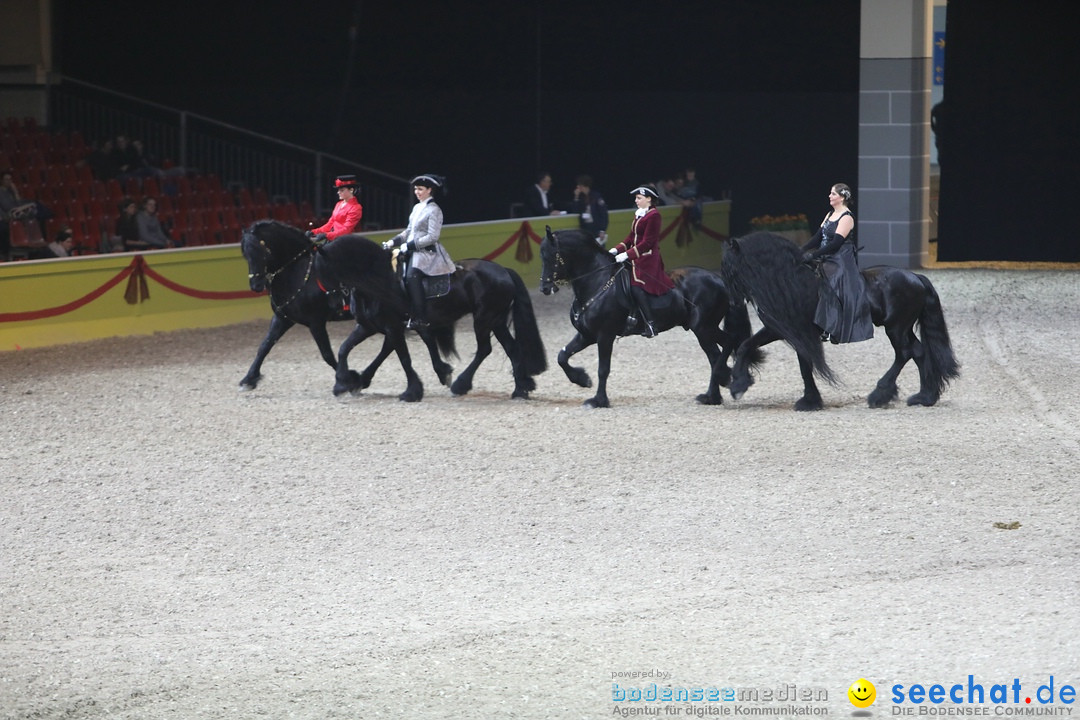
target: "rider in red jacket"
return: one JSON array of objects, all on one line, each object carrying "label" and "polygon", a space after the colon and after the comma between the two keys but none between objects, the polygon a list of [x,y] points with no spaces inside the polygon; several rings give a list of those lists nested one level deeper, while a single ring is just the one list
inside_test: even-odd
[{"label": "rider in red jacket", "polygon": [[338,193],[339,199],[333,210],[329,220],[322,226],[308,231],[309,237],[324,234],[327,241],[331,241],[342,235],[358,232],[363,210],[356,196],[359,190],[359,185],[355,175],[343,175],[337,177],[335,181],[335,188]]}]

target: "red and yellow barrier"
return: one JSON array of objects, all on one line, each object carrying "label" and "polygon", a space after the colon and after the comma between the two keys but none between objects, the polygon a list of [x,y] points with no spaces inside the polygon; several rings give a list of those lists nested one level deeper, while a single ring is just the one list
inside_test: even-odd
[{"label": "red and yellow barrier", "polygon": [[[0,264],[0,352],[118,336],[227,325],[271,317],[268,299],[248,290],[247,266],[237,244],[131,254],[99,255],[63,259]],[[548,224],[555,230],[578,227],[577,215],[567,215],[444,226],[441,240],[453,258],[485,258],[517,271],[530,287],[538,287],[541,267],[538,250]],[[667,268],[690,264],[714,269],[720,265],[722,241],[728,234],[729,202],[706,203],[701,226],[692,228],[682,207],[662,208],[662,250]],[[611,211],[608,246],[622,240],[630,230],[633,210]],[[378,242],[394,235],[395,230],[365,234]]]}]

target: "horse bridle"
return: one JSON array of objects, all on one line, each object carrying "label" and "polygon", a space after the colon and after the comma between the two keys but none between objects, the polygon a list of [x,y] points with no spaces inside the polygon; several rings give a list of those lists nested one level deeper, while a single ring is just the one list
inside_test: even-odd
[{"label": "horse bridle", "polygon": [[569,280],[558,277],[558,269],[565,266],[565,262],[562,257],[557,235],[557,231],[550,233],[549,237],[552,239],[555,247],[555,259],[551,277],[541,277],[542,282],[549,282],[553,285],[566,284]]},{"label": "horse bridle", "polygon": [[[275,272],[267,272],[264,265],[264,271],[262,275],[265,281],[270,300],[271,307],[274,313],[288,317],[285,307],[297,298],[303,290],[311,276],[313,268],[317,246],[311,245],[305,247],[301,251],[284,263]],[[272,288],[273,281],[276,277],[293,263],[306,254],[310,256],[303,280],[292,295],[282,303],[275,303]],[[262,238],[259,238],[259,244],[267,258],[273,257],[273,253]],[[249,281],[258,275],[249,272]]]},{"label": "horse bridle", "polygon": [[[558,278],[557,267],[565,267],[565,262],[562,257],[556,231],[550,234],[555,246],[555,262],[556,268],[553,268],[552,277],[542,278],[542,281],[550,282],[555,285],[570,283],[574,280],[602,270],[607,270],[605,266],[572,279]],[[618,270],[612,274],[601,288],[582,304],[578,313],[580,315],[598,298],[613,286],[617,278],[627,268],[623,263]]]}]

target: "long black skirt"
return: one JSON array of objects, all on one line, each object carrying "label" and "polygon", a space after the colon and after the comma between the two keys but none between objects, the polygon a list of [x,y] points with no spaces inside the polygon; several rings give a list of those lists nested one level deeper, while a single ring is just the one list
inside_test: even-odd
[{"label": "long black skirt", "polygon": [[845,242],[834,254],[823,258],[820,269],[819,296],[815,314],[815,323],[830,336],[831,342],[842,343],[858,342],[872,338],[874,333],[864,279],[859,272],[853,243]]}]

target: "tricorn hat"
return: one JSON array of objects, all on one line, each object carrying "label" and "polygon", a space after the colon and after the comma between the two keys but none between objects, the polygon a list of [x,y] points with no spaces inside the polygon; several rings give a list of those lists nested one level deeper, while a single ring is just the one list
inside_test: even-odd
[{"label": "tricorn hat", "polygon": [[415,186],[419,185],[431,188],[442,188],[445,182],[445,177],[438,175],[427,173],[429,174],[422,174],[415,177],[410,181],[410,185]]},{"label": "tricorn hat", "polygon": [[359,184],[355,175],[341,175],[336,177],[334,185],[335,189],[346,188],[359,189]]},{"label": "tricorn hat", "polygon": [[658,193],[654,187],[650,185],[640,185],[630,192],[631,195],[638,195],[638,194],[658,199],[659,197]]}]

